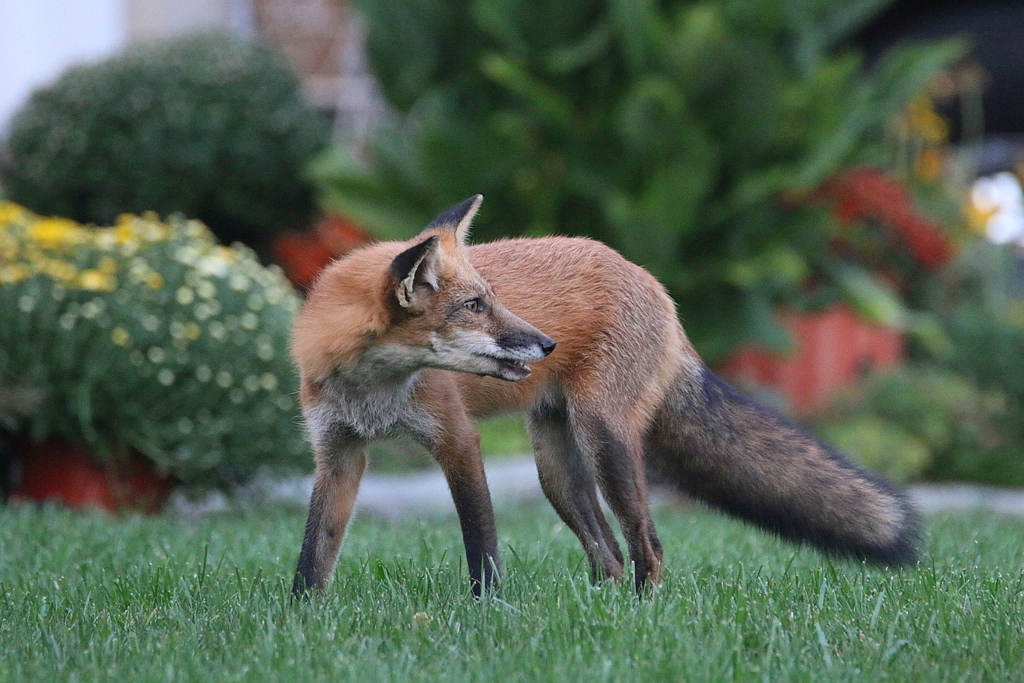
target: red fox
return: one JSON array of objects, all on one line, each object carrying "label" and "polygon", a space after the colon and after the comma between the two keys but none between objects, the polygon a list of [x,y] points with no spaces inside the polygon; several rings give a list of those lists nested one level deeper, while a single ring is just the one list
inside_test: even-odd
[{"label": "red fox", "polygon": [[916,559],[918,518],[905,497],[885,482],[861,470],[822,443],[734,391],[705,366],[686,337],[668,293],[651,274],[597,241],[570,237],[523,238],[466,246],[467,230],[483,198],[478,194],[440,215],[417,237],[405,242],[380,242],[353,252],[329,266],[314,285],[295,323],[293,352],[301,377],[301,404],[316,463],[309,515],[293,587],[295,594],[324,587],[332,573],[365,467],[367,442],[383,436],[408,435],[429,449],[445,474],[460,522],[471,583],[475,594],[497,582],[500,568],[494,517],[476,433],[470,419],[509,410],[525,410],[541,485],[547,498],[584,547],[593,578],[623,578],[625,558],[599,503],[599,491],[619,522],[638,591],[659,580],[664,554],[649,513],[645,464],[657,464],[679,488],[704,502],[793,541],[884,565],[906,564]]}]

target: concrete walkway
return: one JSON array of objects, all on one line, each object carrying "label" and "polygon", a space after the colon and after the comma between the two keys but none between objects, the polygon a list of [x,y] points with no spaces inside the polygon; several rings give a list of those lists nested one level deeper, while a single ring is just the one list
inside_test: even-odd
[{"label": "concrete walkway", "polygon": [[[363,479],[357,503],[359,513],[394,519],[415,515],[451,515],[454,509],[445,480],[438,468],[425,471],[400,475],[367,474]],[[911,486],[908,493],[925,514],[945,511],[982,510],[1005,515],[1024,516],[1024,491],[965,484],[924,484]],[[492,499],[496,507],[520,502],[544,499],[531,455],[487,462],[485,466]],[[268,502],[282,502],[302,507],[307,506],[312,488],[312,476],[289,479],[260,479],[234,494],[241,504],[258,505]],[[225,494],[214,493],[196,502],[177,494],[171,501],[170,512],[186,516],[194,516],[225,510],[232,506],[232,501]],[[654,490],[652,494],[654,504],[679,499],[673,492]]]}]

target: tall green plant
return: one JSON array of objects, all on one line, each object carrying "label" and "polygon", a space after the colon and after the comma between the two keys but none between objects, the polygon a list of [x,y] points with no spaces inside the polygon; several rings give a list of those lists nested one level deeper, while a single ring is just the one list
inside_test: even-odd
[{"label": "tall green plant", "polygon": [[868,73],[856,51],[841,48],[845,39],[885,4],[882,0],[789,3],[782,0],[672,0],[568,0],[557,3],[511,0],[375,0],[358,3],[368,22],[370,59],[385,95],[401,117],[371,141],[363,160],[338,150],[315,166],[325,206],[359,221],[382,236],[407,236],[453,200],[481,191],[488,201],[475,232],[481,240],[510,234],[583,233],[605,241],[654,272],[671,289],[693,339],[706,357],[719,357],[744,338],[777,345],[785,339],[774,315],[775,303],[824,267],[829,218],[824,210],[799,200],[839,169],[879,158],[884,125],[962,52],[957,42],[907,46],[893,50]]}]

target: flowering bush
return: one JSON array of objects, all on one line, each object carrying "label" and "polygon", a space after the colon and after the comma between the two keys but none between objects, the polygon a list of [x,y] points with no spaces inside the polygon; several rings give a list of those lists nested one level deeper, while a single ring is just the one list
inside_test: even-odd
[{"label": "flowering bush", "polygon": [[129,445],[150,458],[163,470],[183,480],[238,479],[260,464],[304,466],[306,449],[296,424],[295,379],[287,354],[288,334],[299,299],[279,271],[262,267],[248,249],[221,247],[202,223],[177,217],[164,224],[152,216],[121,216],[113,227],[87,227],[66,219],[40,217],[15,204],[0,202],[0,394],[34,397],[19,423],[35,441],[54,435],[90,444],[102,455]]}]

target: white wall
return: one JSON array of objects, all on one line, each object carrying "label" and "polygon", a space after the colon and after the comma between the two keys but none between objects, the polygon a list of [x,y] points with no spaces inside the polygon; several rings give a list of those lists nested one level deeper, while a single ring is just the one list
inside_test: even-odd
[{"label": "white wall", "polygon": [[70,65],[102,58],[118,51],[127,42],[127,19],[124,0],[0,0],[0,136],[6,129],[11,116],[34,89],[51,82]]}]

